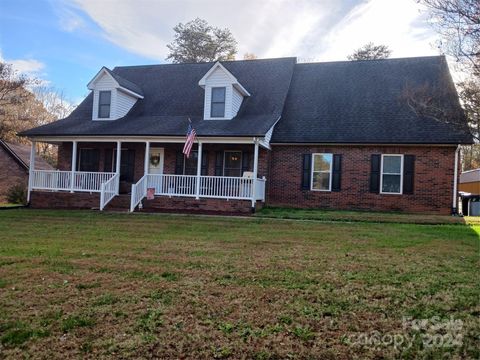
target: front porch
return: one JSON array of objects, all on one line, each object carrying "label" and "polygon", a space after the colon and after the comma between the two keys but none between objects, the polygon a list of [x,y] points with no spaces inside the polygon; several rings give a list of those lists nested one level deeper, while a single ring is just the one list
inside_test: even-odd
[{"label": "front porch", "polygon": [[[81,207],[86,207],[96,201],[100,210],[104,210],[118,195],[129,196],[130,202],[128,210],[132,212],[138,209],[168,209],[168,204],[179,212],[182,203],[186,210],[198,208],[207,213],[210,207],[216,212],[221,212],[222,201],[226,210],[232,205],[228,201],[240,201],[243,205],[232,209],[249,207],[254,209],[258,200],[264,203],[267,171],[268,151],[254,138],[250,143],[216,142],[210,143],[201,141],[194,145],[190,158],[184,157],[182,153],[183,142],[149,141],[89,141],[59,142],[58,169],[53,171],[36,170],[32,164],[29,181],[29,201],[44,201],[49,197],[55,197],[54,193],[68,193],[72,195],[56,196],[55,205],[64,200],[71,208],[76,194],[85,193],[92,195],[89,201],[82,200]],[[215,201],[199,201],[203,199],[214,199]],[[188,199],[188,205],[181,199]]]}]

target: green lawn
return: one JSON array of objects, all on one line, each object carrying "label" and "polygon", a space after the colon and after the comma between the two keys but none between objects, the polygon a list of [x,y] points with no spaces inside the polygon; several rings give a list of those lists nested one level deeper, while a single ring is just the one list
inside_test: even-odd
[{"label": "green lawn", "polygon": [[[236,358],[273,359],[296,358],[334,359],[394,357],[414,358],[480,358],[479,225],[428,225],[338,221],[334,222],[299,221],[258,218],[252,219],[138,214],[107,214],[85,211],[41,211],[18,209],[0,211],[0,358],[97,358]],[[447,319],[461,321],[459,342],[433,347],[425,346],[431,331],[404,325],[403,317],[444,324]],[[377,346],[355,343],[363,335],[380,334],[385,341]],[[402,336],[410,342],[394,347],[385,336]],[[437,329],[433,335],[446,337],[448,330]]]}]

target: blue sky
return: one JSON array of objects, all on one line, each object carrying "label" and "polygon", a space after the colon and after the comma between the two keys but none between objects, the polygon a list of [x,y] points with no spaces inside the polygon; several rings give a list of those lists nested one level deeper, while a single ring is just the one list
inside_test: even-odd
[{"label": "blue sky", "polygon": [[300,61],[320,61],[343,60],[354,49],[370,41],[388,45],[393,51],[392,57],[431,55],[439,54],[434,45],[436,37],[427,23],[426,16],[415,0],[262,0],[245,0],[239,1],[216,0],[0,0],[0,59],[12,63],[17,70],[37,77],[63,92],[69,100],[77,104],[87,93],[86,84],[103,65],[112,68],[117,65],[130,65],[164,63],[167,55],[166,45],[173,39],[173,25],[200,17],[216,26],[229,28],[238,42],[239,51],[237,57],[241,59],[245,52],[252,52],[261,57],[297,56]]}]

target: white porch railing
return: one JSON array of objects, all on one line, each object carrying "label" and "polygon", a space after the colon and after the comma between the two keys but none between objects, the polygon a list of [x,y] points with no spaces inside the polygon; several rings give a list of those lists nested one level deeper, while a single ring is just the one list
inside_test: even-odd
[{"label": "white porch railing", "polygon": [[118,180],[119,174],[113,174],[115,175],[105,182],[102,183],[100,187],[100,210],[103,210],[108,203],[117,195],[118,191],[119,182]]},{"label": "white porch railing", "polygon": [[147,183],[148,175],[144,175],[136,184],[132,184],[131,197],[130,212],[133,212],[135,208],[141,201],[146,195],[147,187]]},{"label": "white porch railing", "polygon": [[74,191],[96,192],[100,192],[102,183],[105,183],[113,178],[117,174],[112,172],[74,172]]},{"label": "white porch railing", "polygon": [[197,177],[193,175],[186,175],[154,174],[147,174],[147,188],[155,188],[155,195],[180,196],[191,196],[195,197],[196,187],[196,183]]},{"label": "white porch railing", "polygon": [[31,175],[31,189],[48,190],[71,190],[71,171],[62,171],[40,170],[34,170]]},{"label": "white porch railing", "polygon": [[48,190],[58,191],[65,190],[91,192],[101,192],[101,184],[106,182],[116,175],[116,173],[110,172],[74,172],[72,185],[72,171],[32,170],[31,189]]},{"label": "white porch railing", "polygon": [[[253,180],[255,179],[244,177],[204,176],[199,176],[200,182],[198,197],[203,198],[238,199],[242,200],[265,201],[265,188],[266,178]],[[148,174],[142,177],[137,183],[132,185],[132,193],[130,211],[132,212],[145,196],[147,192],[147,188],[154,188],[155,195],[170,196],[178,196],[197,197],[196,190],[197,176],[193,175]],[[256,180],[255,189],[253,185]]]},{"label": "white porch railing", "polygon": [[248,200],[252,198],[253,180],[254,179],[242,177],[231,177],[209,176],[200,176],[200,197],[233,199],[243,199]]}]

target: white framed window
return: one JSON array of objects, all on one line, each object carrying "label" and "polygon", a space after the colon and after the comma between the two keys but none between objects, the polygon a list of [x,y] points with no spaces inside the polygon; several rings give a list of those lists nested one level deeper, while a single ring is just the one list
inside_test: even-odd
[{"label": "white framed window", "polygon": [[242,177],[242,151],[224,151],[224,167],[223,172],[224,176],[235,177]]},{"label": "white framed window", "polygon": [[106,119],[110,118],[111,106],[111,91],[99,91],[98,108],[98,118],[102,119]]},{"label": "white framed window", "polygon": [[403,176],[404,158],[402,154],[382,154],[380,184],[380,194],[403,194]]},{"label": "white framed window", "polygon": [[226,90],[226,87],[213,87],[211,90],[211,112],[210,116],[213,118],[223,118],[225,115]]},{"label": "white framed window", "polygon": [[312,153],[311,178],[311,190],[316,191],[331,191],[332,183],[333,154],[329,153]]}]

